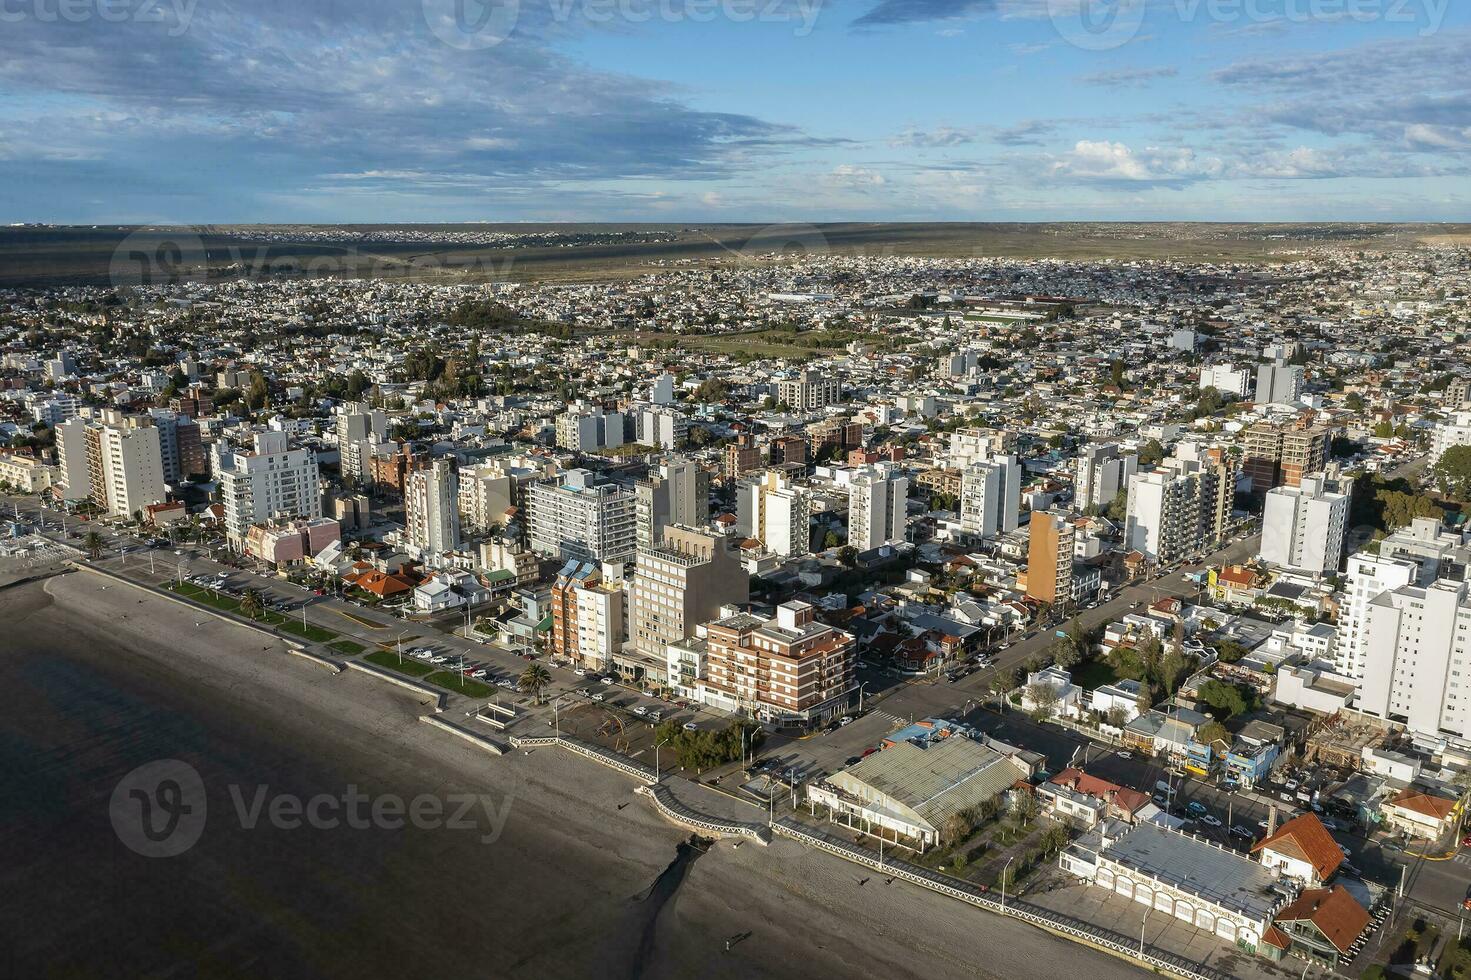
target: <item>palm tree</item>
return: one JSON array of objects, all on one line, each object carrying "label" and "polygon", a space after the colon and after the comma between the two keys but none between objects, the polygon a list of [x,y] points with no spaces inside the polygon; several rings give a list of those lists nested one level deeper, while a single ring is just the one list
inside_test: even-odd
[{"label": "palm tree", "polygon": [[519,679],[518,688],[521,692],[533,694],[537,704],[541,703],[543,690],[551,683],[552,678],[548,670],[540,664],[531,664],[524,670]]},{"label": "palm tree", "polygon": [[264,610],[263,598],[257,590],[249,589],[242,596],[239,603],[240,612],[255,620]]},{"label": "palm tree", "polygon": [[100,555],[104,546],[104,540],[101,534],[94,530],[88,532],[83,539],[84,546],[95,561]]}]

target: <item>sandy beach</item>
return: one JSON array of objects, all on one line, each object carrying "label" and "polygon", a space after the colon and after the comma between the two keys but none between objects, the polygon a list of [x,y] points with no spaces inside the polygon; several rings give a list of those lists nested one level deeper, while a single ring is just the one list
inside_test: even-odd
[{"label": "sandy beach", "polygon": [[[280,643],[131,588],[78,573],[0,593],[1,655],[0,909],[19,928],[0,960],[10,976],[364,975],[685,977],[690,976],[1042,976],[1060,968],[1085,970],[1100,980],[1141,975],[1128,964],[779,840],[769,848],[723,843],[671,869],[686,834],[662,821],[622,775],[551,748],[497,758],[417,722],[424,709],[406,692],[350,671],[339,675],[284,653]],[[473,830],[241,827],[230,795],[264,785],[271,795],[341,795],[349,785],[371,797],[482,794],[506,809],[502,828],[483,818]],[[197,844],[177,858],[149,858],[131,852],[112,830],[107,807],[117,781],[136,767],[159,758],[180,758],[198,770],[209,797],[209,820]]]}]

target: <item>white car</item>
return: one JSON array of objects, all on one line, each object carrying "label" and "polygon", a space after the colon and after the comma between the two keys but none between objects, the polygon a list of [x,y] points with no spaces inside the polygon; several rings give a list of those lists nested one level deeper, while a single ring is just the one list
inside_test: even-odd
[{"label": "white car", "polygon": [[1200,818],[1201,822],[1210,827],[1214,828],[1218,828],[1222,826],[1222,821],[1210,814],[1206,814]]}]

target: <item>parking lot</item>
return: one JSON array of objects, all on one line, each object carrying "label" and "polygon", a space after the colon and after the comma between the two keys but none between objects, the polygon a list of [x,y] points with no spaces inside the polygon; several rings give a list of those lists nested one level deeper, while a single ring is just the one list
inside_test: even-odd
[{"label": "parking lot", "polygon": [[785,778],[788,772],[800,782],[843,769],[850,761],[862,756],[865,751],[878,745],[884,737],[907,723],[882,711],[870,711],[848,724],[801,739],[772,738],[761,754],[762,760],[770,760],[773,770]]}]

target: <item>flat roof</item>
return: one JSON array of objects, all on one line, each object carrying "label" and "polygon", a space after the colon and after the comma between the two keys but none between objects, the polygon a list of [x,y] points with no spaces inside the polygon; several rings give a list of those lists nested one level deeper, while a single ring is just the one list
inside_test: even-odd
[{"label": "flat roof", "polygon": [[1279,880],[1276,874],[1243,855],[1182,833],[1145,822],[1106,848],[1102,856],[1122,866],[1136,870],[1163,883],[1258,922],[1267,922],[1284,898],[1268,888]]}]

